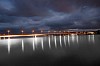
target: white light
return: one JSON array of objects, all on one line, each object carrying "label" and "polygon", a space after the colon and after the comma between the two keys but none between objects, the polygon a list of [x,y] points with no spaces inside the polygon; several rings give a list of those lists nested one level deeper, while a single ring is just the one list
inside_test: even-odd
[{"label": "white light", "polygon": [[51,42],[50,36],[48,37],[49,41],[49,47],[51,50],[51,44],[50,40]]},{"label": "white light", "polygon": [[89,34],[88,36],[88,40],[90,43],[91,39],[91,36]]},{"label": "white light", "polygon": [[59,36],[60,40],[60,46],[62,47],[61,35]]},{"label": "white light", "polygon": [[96,36],[92,35],[92,40],[94,44],[95,42],[95,37]]},{"label": "white light", "polygon": [[94,43],[95,43],[94,35],[88,35],[88,41]]},{"label": "white light", "polygon": [[18,44],[20,41],[20,39],[6,39],[4,40],[0,40],[0,45],[9,45],[5,42],[8,42],[8,40],[12,41],[11,42],[10,46],[11,44],[11,46],[14,45],[18,45]]},{"label": "white light", "polygon": [[75,41],[75,36],[74,33],[71,37],[73,44]]},{"label": "white light", "polygon": [[8,53],[10,53],[10,43],[11,45],[10,36],[8,39]]},{"label": "white light", "polygon": [[24,53],[24,42],[22,38],[22,50]]},{"label": "white light", "polygon": [[52,41],[54,40],[53,36],[54,37],[52,34]]},{"label": "white light", "polygon": [[35,49],[34,38],[33,36],[33,52]]},{"label": "white light", "polygon": [[41,39],[41,44],[42,50],[44,50],[43,39],[42,37]]},{"label": "white light", "polygon": [[56,36],[54,37],[55,43],[55,48],[57,48],[57,45]]},{"label": "white light", "polygon": [[70,36],[68,34],[68,44],[70,48]]},{"label": "white light", "polygon": [[66,37],[64,35],[64,43],[66,47]]},{"label": "white light", "polygon": [[79,38],[77,34],[76,39],[78,45],[79,42]]},{"label": "white light", "polygon": [[35,44],[37,48],[37,36],[35,34]]}]

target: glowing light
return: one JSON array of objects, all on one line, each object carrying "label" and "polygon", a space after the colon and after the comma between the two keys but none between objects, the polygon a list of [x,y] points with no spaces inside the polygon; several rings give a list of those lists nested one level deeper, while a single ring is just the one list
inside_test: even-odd
[{"label": "glowing light", "polygon": [[75,41],[75,35],[73,34],[71,36],[73,44]]},{"label": "glowing light", "polygon": [[68,34],[68,44],[70,47],[70,36]]},{"label": "glowing light", "polygon": [[61,35],[59,36],[60,40],[60,46],[62,47]]},{"label": "glowing light", "polygon": [[9,36],[10,31],[11,30],[7,30]]},{"label": "glowing light", "polygon": [[32,33],[34,33],[34,30],[32,30]]},{"label": "glowing light", "polygon": [[56,32],[58,31],[53,31]]},{"label": "glowing light", "polygon": [[41,30],[41,34],[43,31],[44,30]]},{"label": "glowing light", "polygon": [[42,37],[41,39],[41,44],[42,50],[44,50],[43,39]]},{"label": "glowing light", "polygon": [[50,32],[52,31],[48,31],[48,33]]},{"label": "glowing light", "polygon": [[66,47],[66,37],[64,35],[64,43]]},{"label": "glowing light", "polygon": [[10,36],[8,39],[8,53],[10,53],[10,43],[11,45]]},{"label": "glowing light", "polygon": [[76,39],[78,45],[79,42],[79,38],[77,34]]},{"label": "glowing light", "polygon": [[23,35],[24,30],[21,30],[21,31]]},{"label": "glowing light", "polygon": [[66,32],[65,30],[64,32]]},{"label": "glowing light", "polygon": [[37,49],[37,36],[35,34],[35,43]]},{"label": "glowing light", "polygon": [[88,35],[88,41],[91,42],[95,43],[94,35]]},{"label": "glowing light", "polygon": [[51,42],[50,36],[48,37],[49,41],[49,47],[51,50],[51,44],[50,40]]},{"label": "glowing light", "polygon": [[53,36],[54,37],[52,34],[52,41],[54,40]]},{"label": "glowing light", "polygon": [[34,38],[33,36],[33,52],[35,49]]},{"label": "glowing light", "polygon": [[93,34],[92,36],[92,40],[94,44],[95,43],[95,39]]},{"label": "glowing light", "polygon": [[22,38],[22,50],[24,53],[24,42]]},{"label": "glowing light", "polygon": [[87,33],[92,35],[96,33],[93,32],[87,32]]},{"label": "glowing light", "polygon": [[90,43],[91,39],[91,36],[89,34],[88,36],[88,40]]},{"label": "glowing light", "polygon": [[56,36],[54,37],[55,43],[55,48],[57,48],[57,45]]}]

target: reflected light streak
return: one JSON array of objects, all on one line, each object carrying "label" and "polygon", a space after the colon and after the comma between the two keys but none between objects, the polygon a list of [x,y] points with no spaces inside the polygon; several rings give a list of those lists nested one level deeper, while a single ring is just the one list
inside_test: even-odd
[{"label": "reflected light streak", "polygon": [[54,39],[53,38],[54,36],[52,34],[52,42]]},{"label": "reflected light streak", "polygon": [[74,43],[75,41],[75,35],[71,35],[72,42]]},{"label": "reflected light streak", "polygon": [[33,52],[35,49],[34,38],[33,36]]},{"label": "reflected light streak", "polygon": [[88,41],[94,43],[95,43],[94,35],[88,35]]},{"label": "reflected light streak", "polygon": [[61,35],[59,36],[60,42],[60,46],[62,47]]},{"label": "reflected light streak", "polygon": [[24,42],[22,38],[22,50],[24,53]]},{"label": "reflected light streak", "polygon": [[70,48],[70,36],[68,34],[68,44]]},{"label": "reflected light streak", "polygon": [[91,39],[91,36],[89,34],[88,36],[88,40],[90,43]]},{"label": "reflected light streak", "polygon": [[77,34],[76,37],[77,44],[79,44],[79,36]]},{"label": "reflected light streak", "polygon": [[57,43],[56,36],[54,37],[55,43],[55,48],[57,48]]},{"label": "reflected light streak", "polygon": [[11,45],[10,37],[8,37],[8,52],[10,55],[10,43]]},{"label": "reflected light streak", "polygon": [[66,47],[66,37],[64,35],[64,43]]},{"label": "reflected light streak", "polygon": [[95,37],[96,36],[92,35],[92,40],[94,44],[95,42]]},{"label": "reflected light streak", "polygon": [[35,34],[35,43],[37,49],[37,36]]},{"label": "reflected light streak", "polygon": [[48,37],[49,41],[49,47],[51,50],[51,44],[50,40],[51,42],[50,36]]},{"label": "reflected light streak", "polygon": [[41,38],[41,46],[43,51],[44,49],[44,44],[43,46],[44,41],[43,43],[43,38]]}]

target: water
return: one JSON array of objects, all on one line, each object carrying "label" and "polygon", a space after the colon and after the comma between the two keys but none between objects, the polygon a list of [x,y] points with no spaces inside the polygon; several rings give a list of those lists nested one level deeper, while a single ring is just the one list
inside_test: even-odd
[{"label": "water", "polygon": [[[10,66],[17,65],[15,66],[20,66],[21,63],[21,66],[27,63],[28,64],[35,65],[33,66],[50,65],[55,66],[62,65],[64,64],[65,66],[68,65],[70,66],[75,65],[93,65],[95,66],[95,64],[99,64],[100,56],[100,35],[68,35],[60,36],[48,35],[50,36],[41,37],[37,37],[37,36],[29,38],[23,38],[11,39],[10,37],[7,39],[0,40],[0,63],[4,65],[8,64]],[[3,64],[3,62],[5,63],[7,64]]]}]

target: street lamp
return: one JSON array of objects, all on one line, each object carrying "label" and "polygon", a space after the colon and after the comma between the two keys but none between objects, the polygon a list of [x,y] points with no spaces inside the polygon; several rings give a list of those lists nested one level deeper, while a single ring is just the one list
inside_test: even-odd
[{"label": "street lamp", "polygon": [[11,30],[7,30],[9,36],[10,31]]},{"label": "street lamp", "polygon": [[32,33],[34,33],[34,30],[32,30]]},{"label": "street lamp", "polygon": [[21,31],[23,35],[24,30],[21,30]]},{"label": "street lamp", "polygon": [[43,33],[43,30],[41,30],[41,33]]},{"label": "street lamp", "polygon": [[61,32],[60,30],[59,32]]},{"label": "street lamp", "polygon": [[47,32],[50,33],[50,31]]},{"label": "street lamp", "polygon": [[56,32],[58,31],[53,31]]}]

